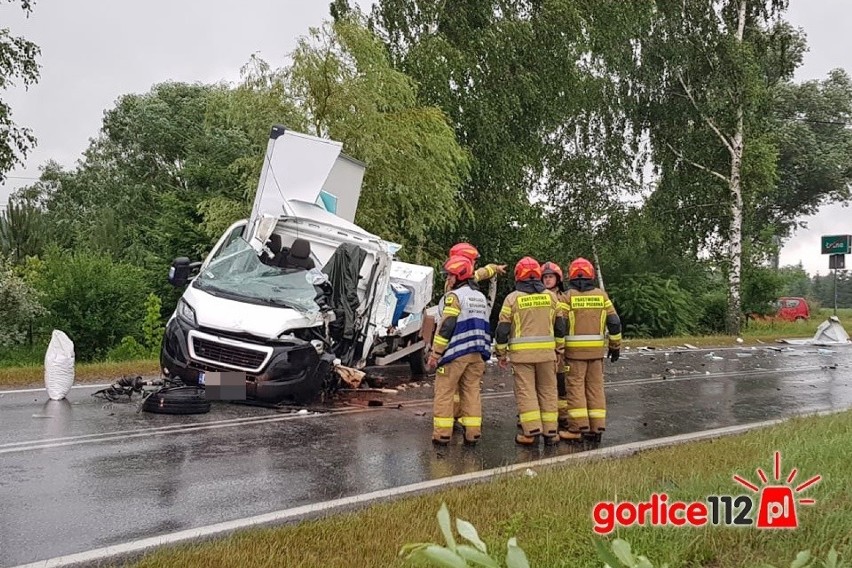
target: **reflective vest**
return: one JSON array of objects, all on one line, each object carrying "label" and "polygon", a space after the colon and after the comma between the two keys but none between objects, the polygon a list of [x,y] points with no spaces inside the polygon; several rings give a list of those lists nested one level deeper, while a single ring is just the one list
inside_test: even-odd
[{"label": "reflective vest", "polygon": [[463,286],[451,291],[458,299],[460,313],[456,317],[456,325],[447,347],[437,365],[444,365],[461,356],[473,353],[479,353],[486,362],[491,358],[491,343],[489,317],[489,312],[486,298],[480,291],[474,290],[468,286]]},{"label": "reflective vest", "polygon": [[608,313],[615,313],[614,307],[607,294],[599,288],[594,288],[582,292],[571,287],[564,296],[564,300],[568,307],[568,332],[565,338],[565,355],[567,359],[586,360],[605,358],[607,341],[606,332],[606,322]]},{"label": "reflective vest", "polygon": [[556,295],[551,290],[538,293],[527,293],[515,291],[508,295],[500,312],[500,322],[512,322],[507,348],[514,363],[529,363],[555,361],[557,344],[561,347],[562,337],[557,338],[554,334],[554,325],[557,315],[561,313]]}]

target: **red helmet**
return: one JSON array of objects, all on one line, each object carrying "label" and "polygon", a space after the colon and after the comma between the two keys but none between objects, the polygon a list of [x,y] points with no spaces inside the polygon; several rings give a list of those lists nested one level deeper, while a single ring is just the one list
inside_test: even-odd
[{"label": "red helmet", "polygon": [[557,276],[559,282],[563,281],[563,273],[559,265],[555,263],[551,262],[546,262],[541,266],[542,272],[542,277],[549,274],[553,274]]},{"label": "red helmet", "polygon": [[459,256],[467,258],[472,262],[476,262],[480,256],[478,250],[472,245],[465,242],[455,244],[450,250],[449,253],[449,257]]},{"label": "red helmet", "polygon": [[443,265],[443,272],[449,275],[455,276],[457,280],[464,281],[474,277],[474,270],[472,261],[470,259],[463,256],[457,255],[449,258]]},{"label": "red helmet", "polygon": [[515,265],[515,281],[523,281],[533,279],[541,280],[542,272],[540,264],[533,257],[524,257]]},{"label": "red helmet", "polygon": [[593,279],[595,278],[595,270],[593,264],[585,258],[578,258],[571,263],[568,270],[569,276],[569,280],[580,278]]}]

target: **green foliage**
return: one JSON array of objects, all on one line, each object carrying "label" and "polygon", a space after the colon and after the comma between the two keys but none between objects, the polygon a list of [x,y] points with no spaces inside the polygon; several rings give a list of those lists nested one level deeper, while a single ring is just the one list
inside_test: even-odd
[{"label": "green foliage", "polygon": [[142,332],[144,345],[150,355],[154,355],[158,354],[160,349],[165,327],[163,323],[161,313],[162,307],[162,303],[160,299],[156,294],[150,293],[147,297],[145,303],[145,315],[142,324]]},{"label": "green foliage", "polygon": [[698,315],[696,304],[693,298],[679,286],[677,279],[667,278],[651,273],[623,277],[616,285],[609,286],[610,294],[623,323],[626,336],[635,337],[661,337],[673,335],[687,335],[694,331]]},{"label": "green foliage", "polygon": [[[480,538],[474,526],[470,522],[456,518],[456,529],[461,537],[470,544],[458,544],[453,533],[450,515],[445,503],[442,503],[437,515],[438,524],[447,546],[430,543],[417,543],[405,545],[400,551],[399,555],[407,560],[424,562],[434,566],[439,566],[449,568],[465,568],[471,566],[478,566],[486,568],[500,568],[501,564],[488,554],[487,546]],[[518,546],[515,537],[508,539],[505,560],[505,567],[510,568],[529,568],[529,563],[523,550]]]},{"label": "green foliage", "polygon": [[24,342],[33,320],[44,313],[44,309],[40,304],[38,294],[13,268],[11,263],[0,255],[0,323],[0,347],[7,347]]},{"label": "green foliage", "polygon": [[0,253],[19,265],[28,256],[36,256],[40,254],[43,246],[45,226],[43,213],[33,201],[21,196],[10,196],[5,211],[0,212]]},{"label": "green foliage", "polygon": [[140,336],[144,314],[144,298],[146,293],[142,271],[133,266],[115,261],[104,255],[79,251],[72,253],[51,249],[37,271],[33,270],[29,274],[35,287],[39,290],[48,313],[43,320],[43,330],[59,329],[65,332],[75,344],[75,353],[79,361],[89,361],[103,355],[124,336]]},{"label": "green foliage", "polygon": [[140,343],[133,336],[124,336],[119,345],[109,350],[106,356],[106,360],[112,362],[135,361],[151,357],[152,353],[150,349]]},{"label": "green foliage", "polygon": [[[604,568],[654,568],[654,564],[645,556],[634,554],[629,543],[625,540],[615,538],[608,549],[606,542],[598,540],[595,543],[599,558],[604,562]],[[823,561],[818,560],[809,550],[799,552],[796,557],[790,564],[789,568],[847,568],[849,564],[840,559],[836,549],[832,547]],[[772,566],[764,563],[761,568],[775,568]],[[659,568],[667,568],[668,564],[663,564]]]},{"label": "green foliage", "polygon": [[726,328],[727,300],[727,294],[722,290],[705,293],[700,299],[699,304],[701,308],[701,314],[698,320],[698,327],[697,331],[703,334],[716,334],[723,333]]},{"label": "green foliage", "polygon": [[[0,92],[16,84],[17,79],[26,87],[36,83],[39,77],[39,66],[36,60],[40,53],[38,46],[22,37],[11,35],[9,28],[0,28]],[[12,111],[8,104],[0,97],[0,182],[4,181],[6,173],[22,161],[35,143],[35,139],[29,129],[18,127],[12,119]],[[32,9],[32,1],[22,0],[21,8],[29,15]],[[2,0],[6,2],[18,3],[16,0]]]},{"label": "green foliage", "polygon": [[760,266],[746,265],[744,269],[743,278],[743,295],[742,304],[744,313],[751,314],[768,315],[774,311],[773,303],[780,297],[784,286],[783,277],[773,269]]}]

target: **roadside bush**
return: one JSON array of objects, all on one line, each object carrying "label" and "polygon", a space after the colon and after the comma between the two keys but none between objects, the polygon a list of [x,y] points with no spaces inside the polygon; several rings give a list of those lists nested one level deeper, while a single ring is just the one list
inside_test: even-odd
[{"label": "roadside bush", "polygon": [[699,314],[699,307],[689,293],[682,289],[675,279],[665,279],[655,274],[630,275],[611,286],[610,294],[623,323],[625,335],[632,337],[660,337],[691,334],[695,329]]},{"label": "roadside bush", "polygon": [[700,300],[701,314],[698,321],[698,331],[703,334],[715,334],[724,333],[726,330],[727,294],[723,291],[716,291],[705,294]]},{"label": "roadside bush", "polygon": [[78,360],[89,361],[104,355],[124,337],[142,338],[142,324],[145,311],[144,299],[147,291],[143,282],[141,269],[115,261],[100,253],[78,252],[70,254],[52,248],[39,263],[38,270],[31,267],[28,273],[34,285],[42,294],[48,313],[43,322],[45,330],[61,329],[75,342],[75,350]]},{"label": "roadside bush", "polygon": [[36,290],[15,272],[11,264],[7,259],[0,257],[0,323],[0,347],[7,347],[23,343],[26,339],[30,326],[35,318],[44,313],[44,309],[40,303]]},{"label": "roadside bush", "polygon": [[140,360],[150,357],[150,350],[140,343],[133,336],[125,336],[121,341],[119,345],[109,350],[106,359],[112,362],[118,362]]},{"label": "roadside bush", "polygon": [[782,294],[785,283],[783,276],[773,269],[744,263],[742,285],[742,310],[744,314],[770,315],[775,311],[774,303]]}]

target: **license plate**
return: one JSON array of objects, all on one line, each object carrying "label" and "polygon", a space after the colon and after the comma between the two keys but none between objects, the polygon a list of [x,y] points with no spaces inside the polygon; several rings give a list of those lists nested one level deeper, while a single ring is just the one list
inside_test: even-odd
[{"label": "license plate", "polygon": [[198,380],[198,384],[200,385],[204,385],[205,383],[205,372],[201,371],[199,373]]}]

